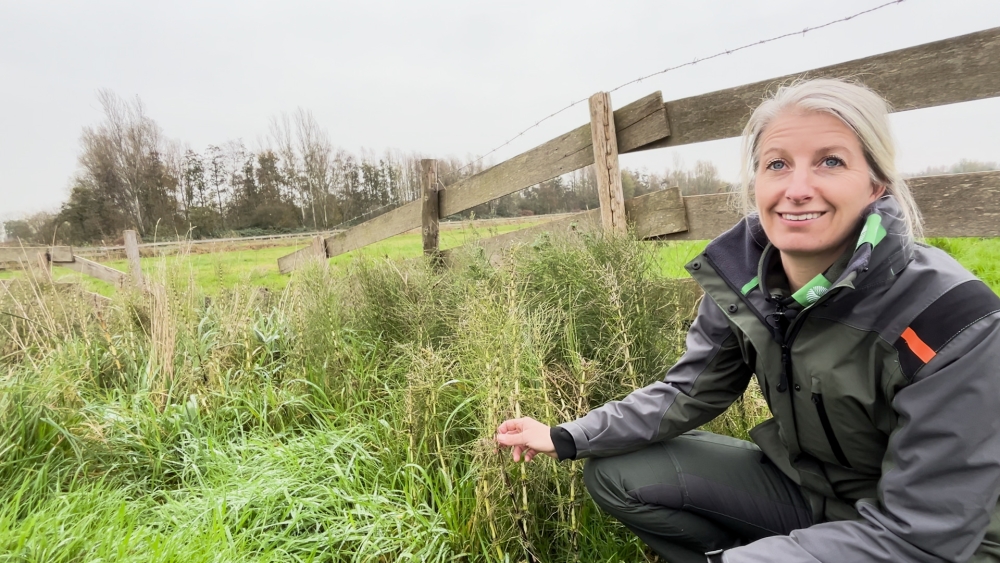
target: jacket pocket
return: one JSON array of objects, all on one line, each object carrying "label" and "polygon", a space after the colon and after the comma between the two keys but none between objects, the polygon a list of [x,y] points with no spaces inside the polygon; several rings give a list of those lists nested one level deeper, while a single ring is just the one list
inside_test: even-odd
[{"label": "jacket pocket", "polygon": [[748,432],[751,439],[780,471],[790,478],[797,484],[801,484],[798,472],[790,462],[788,449],[780,435],[780,428],[777,419],[771,418],[759,424]]},{"label": "jacket pocket", "polygon": [[822,392],[820,380],[817,378],[813,378],[812,385],[812,401],[815,407],[828,442],[836,458],[841,465],[847,468],[852,468],[835,434],[826,409]]}]

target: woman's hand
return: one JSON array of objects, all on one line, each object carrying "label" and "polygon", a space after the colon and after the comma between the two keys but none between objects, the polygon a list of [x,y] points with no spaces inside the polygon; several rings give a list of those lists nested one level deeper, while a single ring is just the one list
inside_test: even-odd
[{"label": "woman's hand", "polygon": [[539,452],[557,458],[554,445],[550,436],[550,427],[531,418],[525,417],[505,421],[498,428],[496,437],[497,443],[501,446],[513,448],[513,458],[515,462],[520,461],[523,453],[525,462],[531,461]]}]

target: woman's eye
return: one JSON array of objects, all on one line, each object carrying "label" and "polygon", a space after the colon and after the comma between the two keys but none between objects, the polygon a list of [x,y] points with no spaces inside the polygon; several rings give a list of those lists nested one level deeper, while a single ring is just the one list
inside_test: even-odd
[{"label": "woman's eye", "polygon": [[785,163],[780,160],[770,161],[766,166],[766,169],[771,170],[777,171],[785,169]]},{"label": "woman's eye", "polygon": [[843,160],[838,157],[831,156],[824,158],[823,162],[824,166],[830,167],[834,167],[841,166],[844,164]]}]

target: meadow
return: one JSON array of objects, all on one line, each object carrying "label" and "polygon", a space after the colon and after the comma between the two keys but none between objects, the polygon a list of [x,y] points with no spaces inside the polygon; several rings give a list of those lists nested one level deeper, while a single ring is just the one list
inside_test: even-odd
[{"label": "meadow", "polygon": [[[524,465],[495,450],[491,439],[498,423],[512,416],[532,416],[554,425],[660,377],[682,351],[689,310],[674,278],[705,243],[653,244],[599,237],[565,240],[544,238],[513,251],[501,267],[493,267],[474,251],[460,252],[451,268],[437,271],[423,260],[400,260],[419,255],[419,235],[404,235],[361,252],[279,278],[274,260],[291,248],[145,259],[144,270],[158,284],[147,294],[122,290],[97,312],[81,298],[43,286],[19,284],[0,297],[0,562],[167,561],[640,561],[648,556],[629,532],[599,512],[582,487],[582,462],[556,462],[545,457]],[[1000,291],[1000,245],[997,240],[933,240]],[[710,428],[741,437],[767,413],[754,387]],[[456,232],[448,247],[476,235]]]},{"label": "meadow", "polygon": [[[142,267],[147,274],[154,274],[157,268],[182,269],[199,289],[209,295],[217,294],[221,290],[239,285],[248,285],[274,291],[285,290],[293,276],[279,274],[277,259],[303,247],[308,242],[300,242],[296,245],[261,247],[235,244],[223,252],[194,253],[185,251],[142,258]],[[943,249],[1000,293],[1000,269],[996,259],[1000,254],[1000,239],[962,238],[930,238],[927,243]],[[420,233],[408,233],[395,236],[370,246],[329,259],[328,265],[342,270],[359,258],[403,260],[416,258],[423,252]],[[683,266],[703,249],[707,241],[653,243],[653,267],[665,278],[689,278]],[[480,239],[534,226],[537,222],[521,222],[485,227],[470,227],[443,229],[440,234],[440,248],[453,249]],[[111,297],[116,291],[111,285],[56,265],[53,269],[53,279],[62,282],[80,283],[85,290]],[[98,261],[120,271],[128,271],[128,262],[123,259]],[[20,272],[0,270],[0,279],[20,278]]]},{"label": "meadow", "polygon": [[[309,244],[308,240],[286,246],[265,246],[235,243],[221,252],[200,253],[196,247],[177,252],[173,250],[142,259],[142,267],[147,274],[153,274],[157,268],[182,269],[190,276],[197,287],[210,295],[242,283],[277,291],[284,290],[292,276],[279,274],[277,260]],[[422,254],[422,242],[420,233],[408,233],[395,236],[362,249],[331,258],[328,262],[333,267],[344,267],[360,256],[399,259],[416,258]],[[449,249],[486,237],[497,235],[532,226],[539,222],[522,221],[515,224],[492,225],[488,227],[442,228],[440,235],[440,248]],[[52,269],[55,281],[81,283],[86,290],[110,297],[115,291],[111,285],[68,269],[56,266]],[[128,272],[128,261],[121,259],[95,259],[119,271]],[[16,271],[0,271],[0,280],[21,277]]]}]

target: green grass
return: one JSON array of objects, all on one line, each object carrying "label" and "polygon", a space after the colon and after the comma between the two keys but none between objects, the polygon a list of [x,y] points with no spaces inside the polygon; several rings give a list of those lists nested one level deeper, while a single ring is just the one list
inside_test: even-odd
[{"label": "green grass", "polygon": [[[148,294],[121,290],[99,311],[72,294],[22,283],[0,298],[0,464],[0,562],[157,561],[641,561],[648,556],[636,538],[598,510],[583,490],[580,462],[558,464],[544,457],[524,466],[493,450],[492,435],[501,420],[522,414],[550,423],[563,422],[658,378],[683,350],[686,317],[678,312],[679,294],[671,280],[705,243],[656,245],[591,236],[572,241],[545,238],[515,250],[499,268],[471,252],[460,254],[454,267],[438,272],[419,259],[419,238],[410,234],[325,267],[315,264],[260,291],[277,257],[294,248],[147,259],[144,265],[156,288]],[[998,290],[997,240],[934,240]],[[760,394],[754,388],[710,428],[741,437],[766,414]]]},{"label": "green grass", "polygon": [[[986,283],[995,292],[1000,294],[1000,238],[930,238],[926,243],[944,250],[963,266]],[[670,278],[685,278],[690,276],[682,266],[703,251],[708,241],[693,241],[687,242],[666,243],[658,246],[657,259],[658,271],[662,276]]]},{"label": "green grass", "polygon": [[997,293],[1000,294],[1000,238],[985,239],[971,238],[929,238],[928,243],[945,251],[971,272],[981,279]]},{"label": "green grass", "polygon": [[[172,254],[141,259],[144,272],[153,275],[158,268],[173,270],[180,268],[192,278],[196,286],[213,295],[222,289],[247,284],[275,291],[284,290],[291,276],[279,274],[277,263],[278,259],[304,247],[300,245],[251,249],[236,248],[228,251],[199,254]],[[360,256],[400,259],[416,258],[422,254],[421,234],[401,234],[358,250],[329,259],[332,266],[345,267]],[[448,229],[440,232],[440,247],[445,250],[479,239],[529,227],[537,223],[520,223],[486,228]],[[86,290],[110,297],[114,292],[112,285],[59,266],[53,268],[53,276],[57,281],[81,283]],[[110,260],[102,263],[123,272],[128,271],[128,262],[124,260]],[[0,270],[0,279],[18,278],[18,273]]]},{"label": "green grass", "polygon": [[638,541],[595,507],[585,494],[579,462],[559,464],[546,459],[522,467],[494,450],[491,438],[501,420],[523,413],[556,424],[656,378],[681,350],[684,329],[670,284],[657,274],[652,246],[589,237],[576,244],[551,241],[522,248],[500,269],[472,253],[459,257],[457,266],[438,272],[421,260],[407,262],[364,256],[340,267],[313,266],[295,275],[283,291],[262,292],[245,280],[207,300],[183,260],[149,271],[156,287],[146,295],[122,290],[97,316],[89,306],[51,288],[20,285],[0,303],[0,401],[0,561],[493,561],[642,560],[645,551]]},{"label": "green grass", "polygon": [[[217,294],[222,288],[230,288],[242,283],[277,291],[283,290],[292,277],[278,273],[277,259],[300,249],[302,245],[254,249],[237,249],[224,252],[180,256],[172,255],[142,259],[144,271],[152,273],[156,267],[181,268],[188,272],[198,287],[210,294]],[[931,238],[927,242],[946,251],[998,293],[1000,286],[1000,239],[966,238]],[[423,253],[420,234],[405,234],[395,236],[362,249],[331,258],[329,264],[343,269],[360,256],[399,259],[415,258]],[[690,276],[682,267],[704,249],[707,241],[684,241],[668,243],[653,243],[657,248],[655,259],[659,274],[668,278],[685,278]],[[441,231],[441,249],[453,248],[486,237],[518,230],[531,224],[497,226],[486,229],[457,229]],[[55,267],[52,272],[57,280],[81,282],[85,289],[110,297],[115,290],[108,284],[64,268]],[[127,260],[104,261],[109,266],[124,272],[128,267]],[[9,279],[17,276],[16,272],[0,271],[0,279]]]}]

